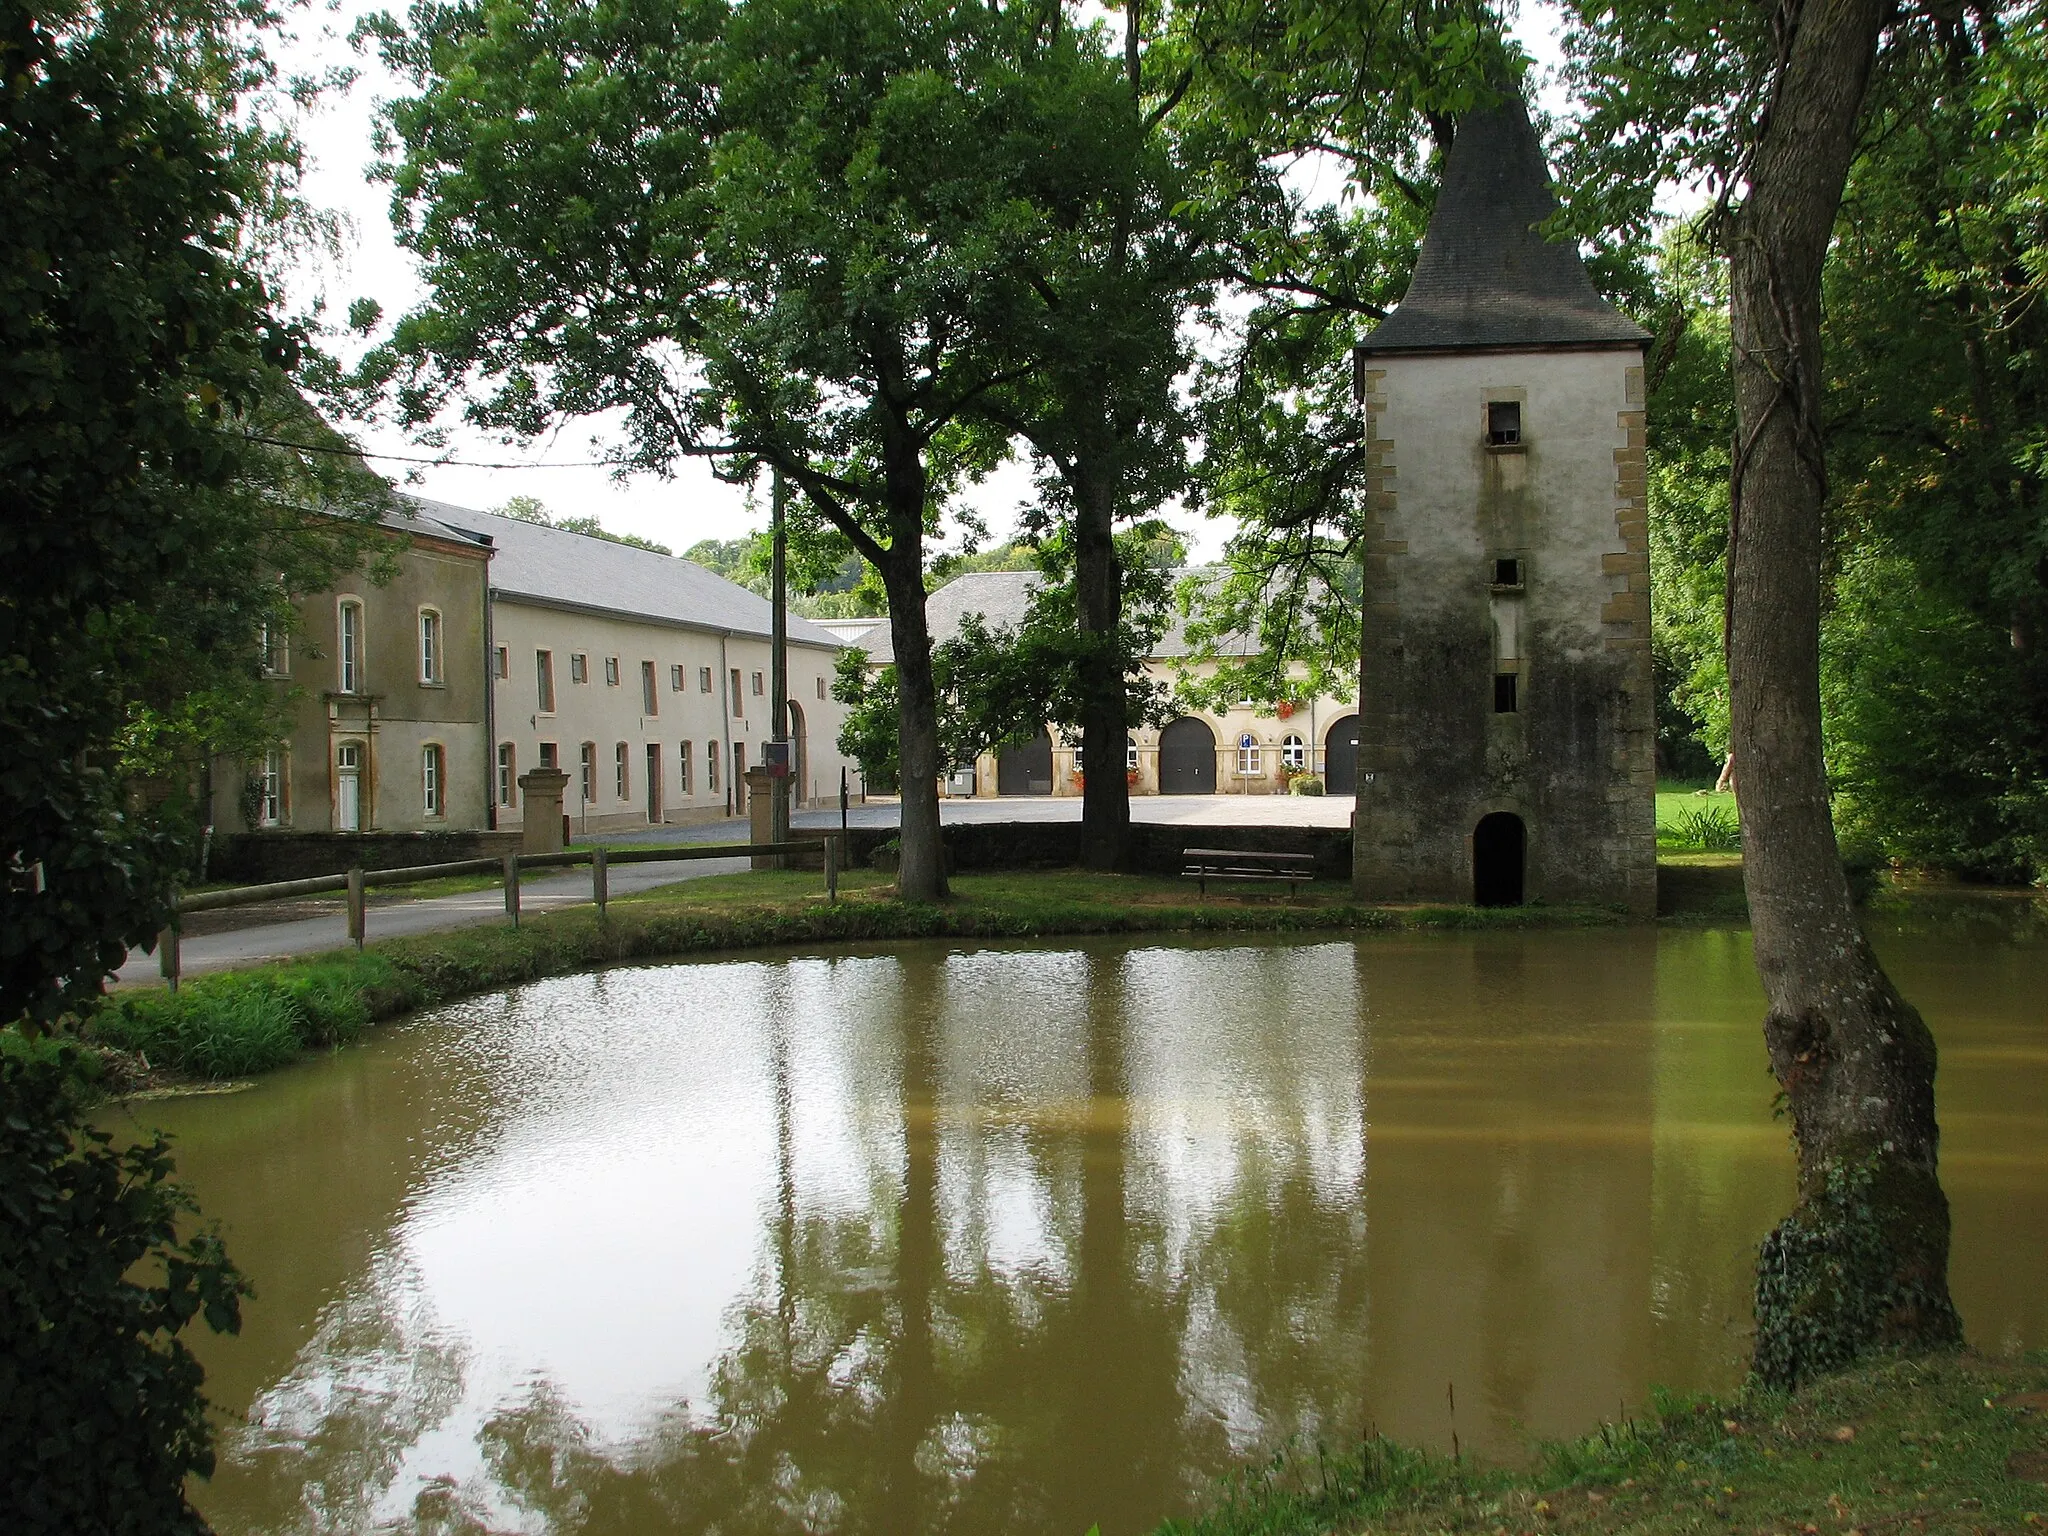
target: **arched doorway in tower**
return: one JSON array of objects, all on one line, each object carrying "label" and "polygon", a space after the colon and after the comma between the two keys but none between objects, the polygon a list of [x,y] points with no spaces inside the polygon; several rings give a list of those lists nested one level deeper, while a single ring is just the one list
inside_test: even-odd
[{"label": "arched doorway in tower", "polygon": [[1324,779],[1326,794],[1349,796],[1356,795],[1357,784],[1359,733],[1359,717],[1354,714],[1334,722],[1326,734]]},{"label": "arched doorway in tower", "polygon": [[1053,769],[1053,750],[1049,733],[1042,727],[1030,741],[1003,751],[997,758],[997,794],[1002,795],[1050,795],[1052,791]]},{"label": "arched doorway in tower", "polygon": [[1204,721],[1193,717],[1183,717],[1167,725],[1160,734],[1159,757],[1160,793],[1164,795],[1183,794],[1212,794],[1216,792],[1216,750],[1214,733]]},{"label": "arched doorway in tower", "polygon": [[1478,906],[1511,906],[1523,903],[1526,844],[1526,830],[1521,817],[1507,812],[1493,812],[1481,818],[1473,834],[1474,901]]}]

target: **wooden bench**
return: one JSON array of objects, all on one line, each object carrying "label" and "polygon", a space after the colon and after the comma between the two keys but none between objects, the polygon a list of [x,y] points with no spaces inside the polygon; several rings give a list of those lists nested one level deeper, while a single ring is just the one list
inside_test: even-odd
[{"label": "wooden bench", "polygon": [[1198,879],[1200,894],[1205,895],[1208,881],[1286,882],[1290,900],[1297,885],[1314,877],[1315,855],[1306,853],[1284,853],[1194,848],[1187,848],[1183,850],[1184,866],[1181,877]]}]

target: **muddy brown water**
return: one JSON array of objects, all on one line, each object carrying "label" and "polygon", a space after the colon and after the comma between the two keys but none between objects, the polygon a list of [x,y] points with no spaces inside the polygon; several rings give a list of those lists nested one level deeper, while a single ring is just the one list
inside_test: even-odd
[{"label": "muddy brown water", "polygon": [[[1745,930],[1670,928],[1282,941],[1115,941],[754,956],[577,976],[432,1011],[237,1095],[136,1106],[176,1135],[180,1168],[260,1289],[239,1338],[200,1343],[225,1423],[218,1475],[195,1496],[223,1533],[363,1531],[1050,1533],[1125,1536],[1200,1505],[1218,1475],[1247,1458],[1376,1429],[1408,1441],[1504,1456],[1642,1408],[1652,1388],[1728,1388],[1745,1356],[1750,1252],[1790,1200],[1789,1148],[1772,1114]],[[1972,1341],[1994,1351],[2048,1345],[2048,946],[1974,923],[1890,923],[1879,947],[1940,1038],[1944,1178],[1955,1208],[1954,1286]]]}]

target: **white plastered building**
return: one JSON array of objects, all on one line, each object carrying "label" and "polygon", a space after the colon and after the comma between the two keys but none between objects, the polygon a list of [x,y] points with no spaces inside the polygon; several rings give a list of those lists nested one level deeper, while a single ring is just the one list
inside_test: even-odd
[{"label": "white plastered building", "polygon": [[[518,827],[523,819],[519,775],[549,765],[569,774],[562,807],[574,835],[746,814],[744,770],[762,765],[770,738],[771,610],[767,600],[687,560],[565,530],[431,502],[419,503],[433,518],[492,540],[490,661],[494,731],[492,789],[497,827]],[[788,689],[796,802],[805,806],[837,799],[843,760],[836,746],[845,708],[830,696],[840,640],[794,615],[788,620]]]}]

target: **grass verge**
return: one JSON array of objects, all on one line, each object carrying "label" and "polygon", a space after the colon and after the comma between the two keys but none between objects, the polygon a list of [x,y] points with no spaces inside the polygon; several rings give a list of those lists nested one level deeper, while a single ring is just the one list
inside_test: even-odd
[{"label": "grass verge", "polygon": [[1814,1384],[1795,1395],[1750,1395],[1730,1401],[1664,1399],[1648,1421],[1608,1426],[1579,1441],[1541,1446],[1534,1466],[1518,1472],[1410,1450],[1376,1438],[1341,1453],[1288,1454],[1228,1481],[1209,1514],[1162,1526],[1157,1536],[1326,1536],[1357,1532],[1599,1536],[1609,1533],[1755,1532],[1759,1536],[1878,1536],[2039,1531],[2048,1523],[2048,1354],[2000,1361],[1959,1353],[1879,1362]]},{"label": "grass verge", "polygon": [[1017,938],[1172,931],[1306,932],[1324,930],[1569,926],[1616,923],[1616,914],[1589,908],[1364,907],[1339,885],[1310,886],[1293,899],[1221,895],[1199,901],[1185,881],[1064,871],[961,875],[953,881],[955,899],[940,906],[897,901],[885,874],[854,870],[842,879],[840,902],[826,903],[816,872],[768,871],[706,878],[614,900],[603,919],[590,907],[528,917],[520,928],[479,926],[374,943],[361,955],[346,953],[190,978],[176,991],[143,987],[113,994],[85,1024],[88,1040],[142,1057],[151,1069],[212,1078],[244,1076],[286,1064],[307,1049],[345,1043],[372,1022],[457,997],[612,964],[766,946],[923,938]]}]

